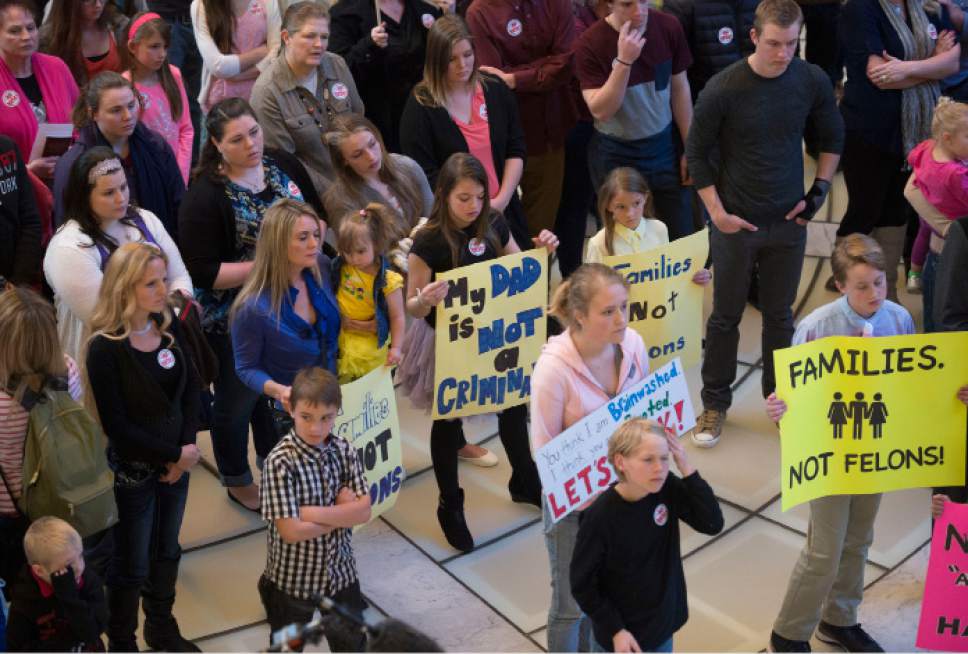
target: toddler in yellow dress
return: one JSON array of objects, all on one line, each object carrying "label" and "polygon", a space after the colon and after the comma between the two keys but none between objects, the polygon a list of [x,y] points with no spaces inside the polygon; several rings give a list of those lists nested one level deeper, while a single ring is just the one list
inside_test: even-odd
[{"label": "toddler in yellow dress", "polygon": [[332,263],[332,278],[342,322],[339,337],[337,370],[340,383],[347,383],[359,378],[381,365],[394,365],[400,362],[405,323],[402,276],[389,268],[386,252],[393,229],[392,214],[380,203],[369,203],[366,208],[342,217],[337,230],[337,245],[340,255]]}]

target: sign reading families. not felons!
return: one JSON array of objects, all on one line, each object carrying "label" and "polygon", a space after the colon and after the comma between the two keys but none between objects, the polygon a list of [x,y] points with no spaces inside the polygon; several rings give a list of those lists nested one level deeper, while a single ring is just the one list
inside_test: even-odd
[{"label": "sign reading families. not felons!", "polygon": [[935,521],[916,646],[923,648],[945,651],[968,652],[968,505],[947,502],[941,516]]},{"label": "sign reading families. not felons!", "polygon": [[965,379],[968,356],[968,332],[870,338],[854,337],[830,337],[774,352],[778,395],[789,407],[781,422],[781,488],[783,509],[826,495],[876,493],[906,488],[964,484],[966,448],[966,407],[955,396]]},{"label": "sign reading families. not felons!", "polygon": [[687,368],[699,362],[701,356],[703,287],[691,281],[695,273],[702,268],[707,258],[709,247],[707,229],[692,235],[642,253],[605,258],[605,263],[620,272],[629,282],[629,325],[641,335],[648,350],[651,367],[658,367],[678,357]]},{"label": "sign reading families. not felons!", "polygon": [[548,299],[547,251],[541,248],[459,268],[436,275],[450,284],[449,294],[436,308],[435,359],[433,418],[452,418],[499,411],[529,401],[532,372],[546,338],[545,311]]},{"label": "sign reading families. not felons!", "polygon": [[350,442],[356,449],[368,484],[372,509],[371,522],[395,504],[404,476],[401,448],[401,437],[394,390],[389,368],[381,366],[363,377],[342,387],[342,405],[333,429],[334,434]]},{"label": "sign reading families. not felons!", "polygon": [[631,418],[644,417],[661,423],[678,436],[695,426],[695,417],[680,359],[676,359],[656,371],[628,390],[619,394],[554,438],[534,454],[543,489],[553,520],[557,522],[603,490],[617,478],[607,459],[608,441],[619,425]]}]

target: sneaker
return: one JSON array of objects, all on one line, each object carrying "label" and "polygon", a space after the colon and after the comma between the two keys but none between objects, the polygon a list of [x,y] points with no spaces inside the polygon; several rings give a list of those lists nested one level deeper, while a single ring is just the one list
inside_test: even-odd
[{"label": "sneaker", "polygon": [[922,294],[922,280],[920,272],[913,271],[909,271],[907,279],[906,289],[909,294]]},{"label": "sneaker", "polygon": [[818,624],[817,639],[828,644],[839,646],[848,652],[884,652],[883,648],[861,628],[860,623],[847,627],[835,626],[822,621]]},{"label": "sneaker", "polygon": [[769,643],[767,649],[768,652],[811,652],[811,647],[808,641],[789,640],[780,636],[774,631],[771,634]]},{"label": "sneaker", "polygon": [[710,448],[716,445],[720,438],[724,421],[726,417],[726,411],[714,409],[705,409],[701,415],[693,432],[692,437],[693,442],[696,446],[704,448]]}]

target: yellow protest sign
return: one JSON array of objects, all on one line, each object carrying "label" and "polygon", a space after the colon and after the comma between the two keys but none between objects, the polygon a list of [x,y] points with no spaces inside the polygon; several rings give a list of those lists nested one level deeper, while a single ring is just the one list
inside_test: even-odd
[{"label": "yellow protest sign", "polygon": [[388,510],[394,505],[404,477],[401,448],[401,437],[394,390],[389,368],[381,366],[358,380],[342,386],[342,406],[333,429],[334,434],[353,444],[364,469],[369,489],[372,508],[371,521]]},{"label": "yellow protest sign", "polygon": [[546,338],[545,312],[548,300],[547,251],[541,248],[459,268],[436,275],[450,283],[450,295],[436,307],[434,398],[432,414],[434,418],[451,418],[492,412],[529,402],[532,370]]},{"label": "yellow protest sign", "polygon": [[697,233],[642,253],[605,258],[605,263],[623,274],[630,283],[629,300],[629,325],[642,336],[650,357],[650,369],[656,369],[679,356],[685,368],[700,362],[702,345],[703,307],[703,287],[692,282],[693,275],[704,266],[709,248],[707,229]]},{"label": "yellow protest sign", "polygon": [[956,397],[957,390],[968,381],[968,332],[868,338],[858,337],[830,337],[774,352],[777,396],[789,407],[781,422],[781,489],[783,510],[814,498],[838,494],[869,494],[906,488],[959,485],[965,482],[966,440],[966,407]]}]

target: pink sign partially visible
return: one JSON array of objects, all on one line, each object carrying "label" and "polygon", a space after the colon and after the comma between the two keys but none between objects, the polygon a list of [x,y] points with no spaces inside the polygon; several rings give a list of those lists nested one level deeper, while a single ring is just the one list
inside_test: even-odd
[{"label": "pink sign partially visible", "polygon": [[916,645],[922,648],[945,651],[968,652],[968,505],[948,502],[940,518],[935,521],[930,557]]}]

